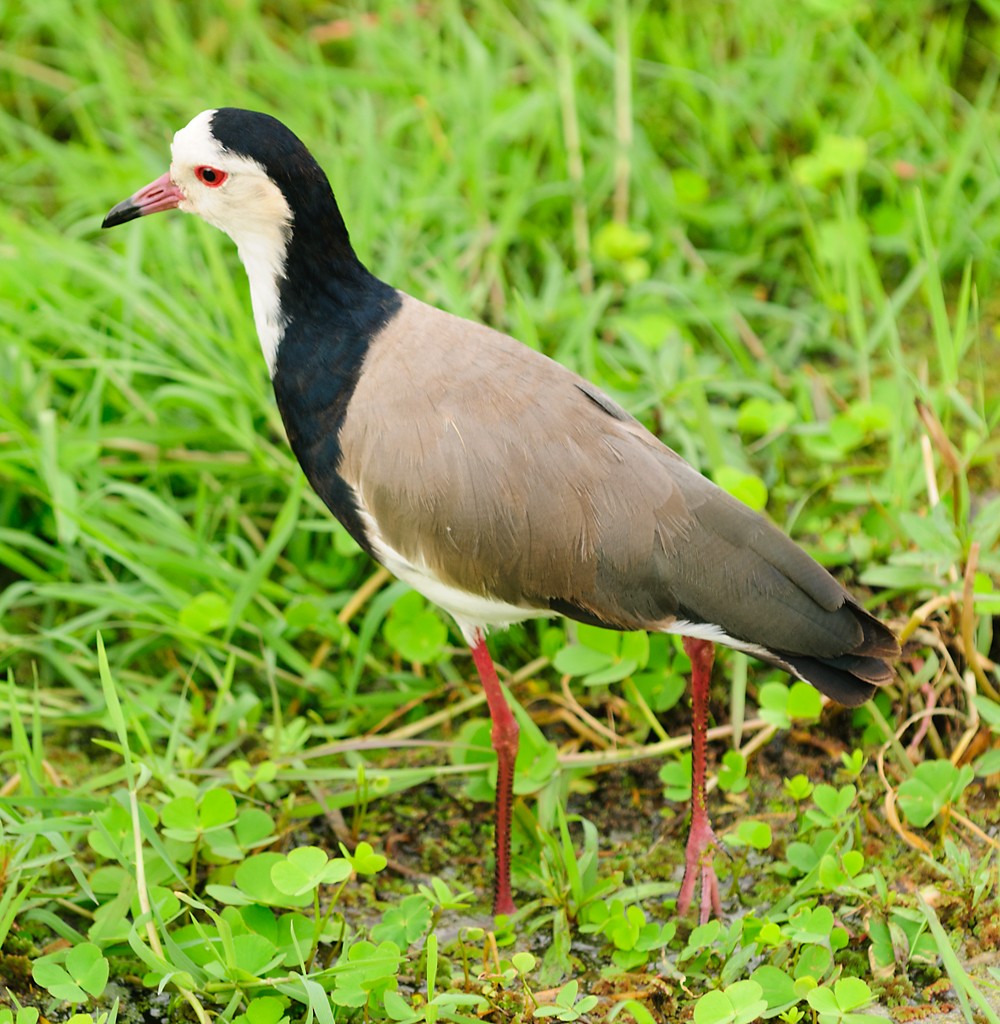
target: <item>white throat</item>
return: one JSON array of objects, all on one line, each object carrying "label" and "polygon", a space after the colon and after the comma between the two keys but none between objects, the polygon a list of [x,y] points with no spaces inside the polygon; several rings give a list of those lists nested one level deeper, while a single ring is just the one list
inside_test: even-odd
[{"label": "white throat", "polygon": [[289,230],[282,225],[281,238],[270,238],[256,234],[241,238],[235,238],[239,255],[248,276],[253,314],[260,344],[271,378],[275,375],[278,349],[288,323],[287,317],[282,313],[280,302],[280,283],[284,275]]},{"label": "white throat", "polygon": [[[262,165],[251,159],[226,150],[212,134],[211,126],[216,110],[207,110],[198,115],[186,126],[175,134],[172,146],[171,177],[186,196],[179,205],[181,210],[198,215],[230,236],[235,243],[249,280],[253,312],[260,343],[271,377],[275,373],[278,349],[288,323],[280,304],[280,284],[284,275],[293,223],[293,214],[283,193]],[[226,177],[220,187],[208,188],[196,179],[195,168],[206,164],[220,170]]]}]

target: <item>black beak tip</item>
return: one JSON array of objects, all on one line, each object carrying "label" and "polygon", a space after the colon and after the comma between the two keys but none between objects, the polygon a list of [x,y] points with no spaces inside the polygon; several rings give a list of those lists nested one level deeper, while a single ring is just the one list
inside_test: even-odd
[{"label": "black beak tip", "polygon": [[142,215],[142,209],[129,199],[114,206],[107,214],[102,222],[101,227],[105,229],[122,224],[137,218]]}]

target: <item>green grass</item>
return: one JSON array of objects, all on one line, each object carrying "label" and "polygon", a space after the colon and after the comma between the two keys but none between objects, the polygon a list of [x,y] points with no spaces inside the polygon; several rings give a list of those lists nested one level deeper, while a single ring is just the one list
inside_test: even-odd
[{"label": "green grass", "polygon": [[[946,974],[966,1015],[989,1005],[962,965],[999,941],[995,847],[997,792],[1000,676],[993,624],[1000,613],[1000,305],[1000,10],[994,2],[604,3],[277,4],[41,1],[0,10],[0,672],[0,878],[0,1000],[115,1014],[100,977],[106,959],[127,1004],[165,979],[172,1014],[262,1020],[340,1019],[457,1020],[522,1017],[672,1019],[701,999],[698,1020],[754,1020],[761,1000],[789,1020],[848,1021],[863,993],[837,980],[862,977],[882,1001],[926,1002],[921,987]],[[484,702],[456,629],[364,558],[306,485],[286,445],[254,333],[245,278],[229,240],[192,218],[169,214],[102,236],[102,214],[167,167],[170,135],[204,107],[229,104],[270,111],[294,128],[328,171],[360,256],[379,276],[428,301],[510,332],[598,382],[706,473],[760,505],[908,640],[898,679],[867,711],[822,714],[778,672],[721,654],[715,715],[734,728],[712,746],[764,757],[726,762],[713,802],[737,881],[723,926],[673,922],[684,805],[663,803],[663,788],[683,799],[684,657],[671,639],[622,639],[553,622],[517,627],[493,640],[523,722],[514,878],[526,909],[494,935],[487,909],[491,762]],[[284,946],[235,920],[239,903],[305,937]],[[340,862],[337,841],[366,841],[421,876],[395,875],[361,851]],[[314,844],[335,859],[307,871],[286,855]],[[952,787],[946,799],[913,774],[923,760]],[[913,885],[938,887],[937,905],[913,897]],[[971,763],[972,782],[944,766]]]}]

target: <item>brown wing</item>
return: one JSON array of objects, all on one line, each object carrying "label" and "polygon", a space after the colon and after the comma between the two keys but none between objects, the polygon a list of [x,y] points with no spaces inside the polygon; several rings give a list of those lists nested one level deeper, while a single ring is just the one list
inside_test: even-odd
[{"label": "brown wing", "polygon": [[594,387],[560,365],[497,332],[441,312],[407,297],[400,314],[372,346],[343,424],[341,474],[360,495],[387,543],[452,586],[517,605],[545,608],[619,628],[664,628],[674,618],[716,625],[731,638],[769,650],[783,665],[798,656],[829,660],[851,652],[887,656],[897,649],[890,633],[864,612],[833,578],[775,527],[709,482]]}]

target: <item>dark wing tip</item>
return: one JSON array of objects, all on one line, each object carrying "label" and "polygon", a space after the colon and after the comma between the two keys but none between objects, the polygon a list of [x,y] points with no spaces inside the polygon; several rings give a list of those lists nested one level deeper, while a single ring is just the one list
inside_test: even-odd
[{"label": "dark wing tip", "polygon": [[781,662],[833,700],[845,706],[854,707],[864,703],[873,695],[876,689],[890,682],[895,676],[890,662],[900,655],[899,641],[891,630],[852,600],[844,607],[854,615],[862,631],[862,639],[854,648],[837,656],[816,657],[779,653]]},{"label": "dark wing tip", "polygon": [[[858,707],[872,697],[880,685],[891,678],[891,669],[885,663],[870,659],[854,659],[855,662],[873,662],[870,666],[855,665],[847,666],[843,664],[849,658],[835,659],[838,663],[806,657],[790,657],[784,662],[797,674],[814,686],[833,701],[848,707]],[[878,683],[863,676],[879,676]],[[864,675],[855,672],[858,667]]]},{"label": "dark wing tip", "polygon": [[861,654],[870,657],[887,658],[891,659],[898,658],[901,652],[899,641],[893,632],[880,621],[863,609],[857,607],[853,609],[863,631],[863,642],[853,653]]}]

